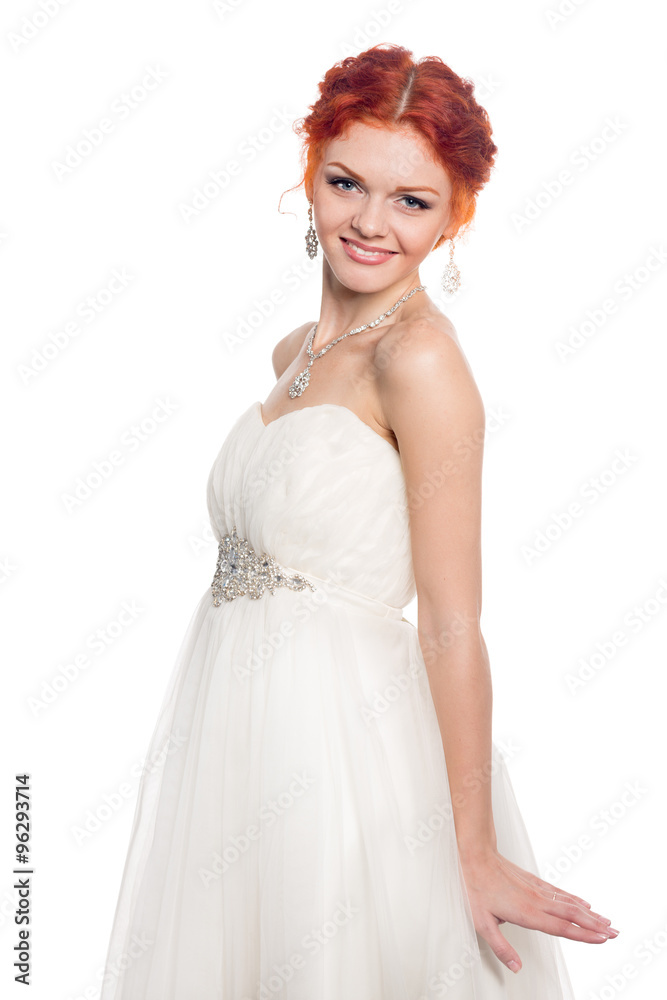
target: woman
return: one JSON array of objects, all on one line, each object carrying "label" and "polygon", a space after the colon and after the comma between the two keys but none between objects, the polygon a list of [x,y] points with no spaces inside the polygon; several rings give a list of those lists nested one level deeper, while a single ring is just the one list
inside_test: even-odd
[{"label": "woman", "polygon": [[[297,130],[305,137],[305,188],[309,203],[308,253],[323,255],[321,316],[280,339],[272,354],[277,383],[264,403],[255,402],[236,420],[211,470],[206,494],[219,552],[214,580],[195,611],[175,667],[151,743],[152,752],[169,745],[160,768],[143,777],[108,955],[102,1000],[242,1000],[275,996],[292,1000],[425,1000],[446,995],[464,1000],[560,1000],[573,997],[556,936],[598,944],[619,933],[585,901],[540,879],[503,761],[491,739],[491,683],[487,650],[481,631],[481,448],[461,447],[484,431],[484,407],[453,326],[424,293],[418,267],[430,252],[468,227],[497,152],[486,113],[474,100],[473,87],[433,56],[417,62],[401,46],[377,46],[328,70],[319,97]],[[417,630],[401,614],[417,593]],[[451,254],[444,281],[455,288],[458,274]]]}]

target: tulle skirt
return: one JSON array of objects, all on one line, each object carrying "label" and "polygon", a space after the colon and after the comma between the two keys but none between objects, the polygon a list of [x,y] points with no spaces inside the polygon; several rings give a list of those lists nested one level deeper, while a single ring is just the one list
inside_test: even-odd
[{"label": "tulle skirt", "polygon": [[[574,1000],[557,938],[506,923],[501,930],[521,955],[523,967],[516,975],[505,968],[474,929],[458,856],[444,753],[422,653],[414,626],[373,601],[318,600],[316,594],[281,589],[255,600],[243,597],[214,608],[208,589],[197,605],[172,671],[147,754],[155,763],[142,777],[108,951],[101,1000],[427,1000]],[[536,863],[500,751],[494,744],[491,781],[498,848],[508,859],[537,874]]]}]

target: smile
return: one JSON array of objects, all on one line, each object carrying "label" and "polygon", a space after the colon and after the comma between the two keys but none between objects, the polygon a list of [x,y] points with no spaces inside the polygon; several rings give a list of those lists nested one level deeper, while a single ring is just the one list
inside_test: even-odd
[{"label": "smile", "polygon": [[380,264],[387,260],[396,254],[392,251],[374,251],[366,250],[347,240],[341,237],[341,241],[347,254],[350,259],[367,264]]}]

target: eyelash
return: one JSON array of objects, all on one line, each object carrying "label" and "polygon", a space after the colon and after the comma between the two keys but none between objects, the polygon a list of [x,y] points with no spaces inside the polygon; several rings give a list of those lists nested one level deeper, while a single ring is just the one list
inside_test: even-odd
[{"label": "eyelash", "polygon": [[[420,211],[430,209],[430,206],[422,200],[410,195],[406,195],[402,198],[416,202],[417,206],[405,206],[410,211]],[[337,185],[341,183],[348,183],[356,185],[356,182],[349,178],[341,177],[327,179],[327,183],[333,185]]]}]

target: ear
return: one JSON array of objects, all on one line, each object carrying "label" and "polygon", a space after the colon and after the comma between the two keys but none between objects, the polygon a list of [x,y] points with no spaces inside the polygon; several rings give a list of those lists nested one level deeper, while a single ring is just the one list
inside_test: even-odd
[{"label": "ear", "polygon": [[442,233],[442,243],[456,236],[459,232],[461,227],[460,224],[460,218],[456,216],[452,215],[448,221]]},{"label": "ear", "polygon": [[462,233],[463,229],[456,219],[452,219],[445,228],[440,238],[440,245],[449,240],[455,238]]},{"label": "ear", "polygon": [[435,242],[432,249],[434,250],[442,245],[457,233],[457,227],[450,222],[444,229]]}]

